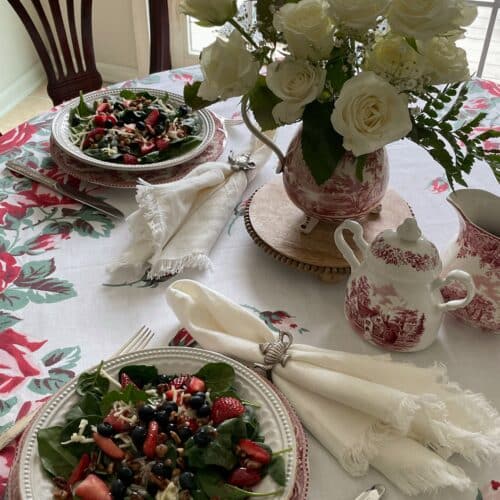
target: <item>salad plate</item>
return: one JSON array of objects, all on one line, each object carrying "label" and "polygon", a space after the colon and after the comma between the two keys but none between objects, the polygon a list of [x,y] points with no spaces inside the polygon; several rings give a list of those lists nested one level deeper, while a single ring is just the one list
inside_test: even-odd
[{"label": "salad plate", "polygon": [[[274,479],[267,475],[251,490],[257,493],[280,491],[277,495],[266,497],[283,500],[293,500],[306,497],[308,482],[307,455],[307,443],[301,426],[286,400],[268,382],[253,371],[240,363],[220,354],[195,348],[176,347],[147,350],[121,356],[105,362],[102,366],[106,373],[116,378],[122,368],[132,365],[151,365],[157,368],[160,373],[194,374],[207,365],[213,363],[225,363],[234,369],[234,390],[242,400],[249,401],[256,405],[256,414],[260,427],[260,434],[265,437],[265,444],[274,451],[281,450],[291,450],[282,454],[284,470],[284,486],[277,488]],[[73,380],[52,397],[41,410],[24,437],[18,448],[8,487],[10,500],[25,499],[52,499],[54,485],[49,476],[44,470],[37,443],[37,436],[40,430],[60,425],[65,421],[66,415],[80,399],[76,391],[78,380]]]},{"label": "salad plate", "polygon": [[210,144],[215,134],[216,128],[213,116],[208,110],[202,110],[193,112],[186,107],[182,96],[158,89],[144,88],[132,88],[128,89],[105,89],[89,93],[68,102],[56,115],[52,124],[52,139],[63,152],[84,163],[98,168],[120,171],[143,172],[168,168],[180,165],[200,155]]}]

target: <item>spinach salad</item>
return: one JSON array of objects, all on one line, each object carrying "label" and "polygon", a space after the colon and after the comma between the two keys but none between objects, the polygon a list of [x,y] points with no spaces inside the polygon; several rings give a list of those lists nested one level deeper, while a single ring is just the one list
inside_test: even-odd
[{"label": "spinach salad", "polygon": [[119,96],[106,96],[94,101],[92,105],[87,104],[81,94],[79,104],[70,111],[69,120],[70,140],[87,155],[103,161],[126,164],[148,164],[168,160],[186,153],[202,142],[200,135],[202,128],[200,118],[185,105],[175,106],[170,103],[168,95],[157,97],[145,91],[136,93],[126,89],[120,92]]},{"label": "spinach salad", "polygon": [[[53,481],[53,499],[109,500],[230,500],[281,495],[285,482],[285,461],[283,455],[291,450],[271,450],[264,442],[258,419],[258,403],[243,401],[234,388],[235,372],[227,363],[208,363],[195,374],[180,375],[161,373],[152,365],[129,365],[121,369],[116,380],[103,369],[101,364],[95,372],[81,374],[75,390],[80,399],[65,415],[65,420],[61,425],[42,429],[37,434],[38,450],[43,468]],[[262,493],[251,490],[269,475],[277,485],[271,491]]]}]

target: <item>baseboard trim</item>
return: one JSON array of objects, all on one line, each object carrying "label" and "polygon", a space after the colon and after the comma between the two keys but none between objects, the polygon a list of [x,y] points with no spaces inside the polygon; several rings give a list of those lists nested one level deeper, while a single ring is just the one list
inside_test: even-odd
[{"label": "baseboard trim", "polygon": [[133,67],[122,66],[105,63],[99,63],[98,61],[97,66],[98,70],[100,73],[104,82],[109,82],[113,83],[138,78],[138,69]]},{"label": "baseboard trim", "polygon": [[43,68],[40,62],[36,62],[33,66],[13,83],[6,88],[0,91],[0,115],[4,115],[36,90],[43,82],[46,78]]}]

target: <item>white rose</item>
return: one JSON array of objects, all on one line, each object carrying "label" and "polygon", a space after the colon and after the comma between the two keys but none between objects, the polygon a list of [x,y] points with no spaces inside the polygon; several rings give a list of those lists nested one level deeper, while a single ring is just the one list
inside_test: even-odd
[{"label": "white rose", "polygon": [[365,71],[347,81],[343,86],[331,117],[331,121],[334,128],[343,138],[343,145],[346,150],[352,151],[355,156],[370,153],[394,141],[402,138],[408,134],[412,128],[406,96],[399,94],[394,87],[371,71]]},{"label": "white rose", "polygon": [[180,7],[181,12],[197,19],[205,26],[220,26],[224,24],[237,14],[237,7],[236,0],[182,0]]},{"label": "white rose", "polygon": [[283,33],[291,53],[298,58],[324,59],[328,58],[332,49],[334,44],[333,37],[333,25],[327,13],[328,9],[328,3],[324,0],[302,0],[297,3],[289,3],[280,8],[274,15],[273,23],[276,29]]},{"label": "white rose", "polygon": [[395,35],[388,35],[378,40],[373,46],[371,51],[367,53],[364,66],[366,70],[372,71],[390,82],[401,84],[407,88],[413,88],[416,84],[418,78],[422,76],[423,72],[423,58],[402,37]]},{"label": "white rose", "polygon": [[266,81],[267,85],[272,92],[283,101],[273,108],[272,113],[275,120],[278,124],[292,123],[300,119],[307,104],[314,101],[322,91],[325,85],[326,73],[325,69],[315,66],[309,62],[304,60],[296,60],[289,58],[282,61],[278,61],[274,62],[268,66]]},{"label": "white rose", "polygon": [[377,17],[384,14],[390,3],[390,0],[328,0],[331,6],[330,11],[330,16],[338,23],[357,30],[364,30],[375,26]]},{"label": "white rose", "polygon": [[413,37],[417,39],[426,40],[431,38],[436,35],[446,33],[452,30],[456,29],[462,12],[461,2],[457,0],[392,0],[387,16],[392,31],[403,36]]},{"label": "white rose", "polygon": [[460,27],[464,27],[468,26],[472,24],[476,18],[478,14],[477,6],[465,0],[459,0],[458,5],[460,12],[459,16],[454,20],[455,24]]},{"label": "white rose", "polygon": [[239,96],[249,91],[255,83],[260,69],[260,64],[246,48],[246,43],[238,31],[233,31],[227,40],[222,38],[217,38],[216,41],[203,50],[200,59],[201,68],[204,78],[198,93],[200,97],[209,101],[219,98],[226,99],[230,97]]},{"label": "white rose", "polygon": [[421,51],[425,59],[427,72],[432,84],[437,84],[452,83],[460,81],[468,80],[470,77],[467,58],[465,50],[456,46],[455,42],[445,37],[437,37],[419,45]]}]

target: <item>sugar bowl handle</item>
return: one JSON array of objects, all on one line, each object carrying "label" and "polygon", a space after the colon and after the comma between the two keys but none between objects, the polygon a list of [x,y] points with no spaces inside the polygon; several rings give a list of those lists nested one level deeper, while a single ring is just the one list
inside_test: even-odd
[{"label": "sugar bowl handle", "polygon": [[369,247],[369,245],[363,236],[363,227],[358,222],[351,220],[346,220],[339,225],[335,230],[334,239],[337,247],[349,264],[352,270],[356,269],[360,267],[360,262],[351,248],[347,243],[344,236],[343,231],[348,230],[352,233],[354,241],[361,251],[364,260],[367,251]]},{"label": "sugar bowl handle", "polygon": [[475,287],[471,276],[467,272],[460,270],[451,270],[445,278],[446,279],[437,278],[434,280],[431,286],[433,292],[454,281],[460,282],[466,288],[466,296],[461,299],[451,300],[447,302],[437,302],[437,307],[444,312],[453,310],[467,306],[472,300],[475,294]]}]

